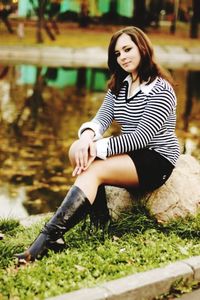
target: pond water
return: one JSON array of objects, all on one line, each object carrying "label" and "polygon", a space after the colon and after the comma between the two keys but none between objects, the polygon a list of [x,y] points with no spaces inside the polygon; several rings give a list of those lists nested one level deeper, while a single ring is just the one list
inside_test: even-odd
[{"label": "pond water", "polygon": [[[59,205],[73,181],[71,176],[72,170],[69,163],[67,155],[69,147],[77,137],[77,131],[82,123],[92,118],[104,98],[108,73],[105,69],[91,68],[72,69],[64,67],[54,68],[23,65],[12,65],[6,66],[0,65],[0,136],[1,140],[0,147],[0,217],[11,217],[22,218],[29,215],[53,211]],[[176,90],[178,100],[177,111],[177,133],[180,142],[182,153],[191,154],[200,160],[200,71],[191,71],[182,69],[171,71],[177,83]],[[108,133],[115,134],[119,130],[114,124]]]}]

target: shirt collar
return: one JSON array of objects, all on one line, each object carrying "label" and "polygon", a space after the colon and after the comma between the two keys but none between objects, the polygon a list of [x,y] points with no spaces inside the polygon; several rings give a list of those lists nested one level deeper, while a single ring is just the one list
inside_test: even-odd
[{"label": "shirt collar", "polygon": [[[149,84],[148,83],[147,81],[140,84],[140,86],[138,87],[144,94],[148,95],[151,91],[155,85],[157,81],[157,78]],[[125,81],[128,82],[129,86],[132,84],[132,77],[130,74],[124,79],[124,83]]]}]

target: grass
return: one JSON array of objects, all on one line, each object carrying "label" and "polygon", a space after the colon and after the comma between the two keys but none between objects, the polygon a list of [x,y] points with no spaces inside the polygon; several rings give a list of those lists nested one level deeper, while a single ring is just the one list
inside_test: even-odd
[{"label": "grass", "polygon": [[101,230],[89,235],[89,224],[87,224],[86,230],[82,231],[82,223],[64,235],[68,246],[62,253],[56,254],[49,250],[48,256],[24,267],[17,268],[16,262],[13,258],[13,254],[22,251],[31,243],[41,227],[43,223],[34,224],[28,229],[24,227],[14,220],[1,220],[0,225],[0,231],[4,233],[5,237],[0,243],[0,299],[43,299],[78,289],[84,287],[90,287],[106,281],[122,277],[126,275],[144,271],[163,266],[174,261],[188,258],[195,255],[199,255],[200,241],[200,214],[195,218],[189,218],[185,220],[178,220],[167,225],[158,224],[155,220],[150,218],[142,208],[137,208],[133,214],[125,214],[119,222],[111,224],[110,229],[103,240]]}]

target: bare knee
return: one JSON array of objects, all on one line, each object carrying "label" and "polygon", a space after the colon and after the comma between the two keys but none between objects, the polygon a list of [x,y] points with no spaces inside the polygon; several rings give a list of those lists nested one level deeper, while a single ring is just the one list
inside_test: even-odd
[{"label": "bare knee", "polygon": [[73,142],[69,149],[68,154],[69,159],[72,166],[75,166],[75,151],[78,140],[74,141],[76,142]]},{"label": "bare knee", "polygon": [[95,182],[99,185],[103,183],[103,177],[102,175],[103,171],[101,167],[100,160],[98,159],[95,160],[94,160],[92,164],[89,167],[89,168],[82,173],[83,177],[87,178],[87,180],[91,181],[89,182],[97,181]]}]

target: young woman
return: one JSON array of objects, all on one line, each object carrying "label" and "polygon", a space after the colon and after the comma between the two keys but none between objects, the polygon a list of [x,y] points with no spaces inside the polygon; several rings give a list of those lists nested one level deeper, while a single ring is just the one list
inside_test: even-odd
[{"label": "young woman", "polygon": [[[76,177],[75,181],[62,203],[54,215],[44,227],[39,235],[27,251],[16,255],[18,259],[28,261],[33,260],[50,248],[55,249],[63,246],[63,234],[84,218],[87,213],[95,206],[95,212],[98,218],[98,203],[106,199],[103,190],[104,185],[139,188],[145,191],[156,189],[164,184],[171,174],[179,156],[179,144],[175,134],[176,114],[176,97],[172,85],[171,77],[155,62],[152,45],[145,33],[136,27],[127,27],[117,32],[112,36],[108,50],[108,65],[111,75],[106,96],[99,110],[94,118],[81,126],[78,133],[79,139],[72,144],[69,153],[70,160],[74,168],[72,175]],[[114,120],[121,125],[121,134],[117,136],[103,137],[103,135]],[[107,221],[108,215],[102,217]]]}]

